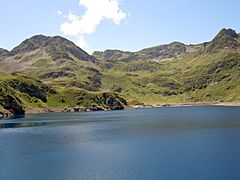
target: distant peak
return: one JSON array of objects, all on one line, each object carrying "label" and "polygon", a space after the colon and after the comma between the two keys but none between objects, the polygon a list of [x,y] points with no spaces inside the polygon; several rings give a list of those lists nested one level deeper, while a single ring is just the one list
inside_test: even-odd
[{"label": "distant peak", "polygon": [[5,49],[1,48],[0,49],[0,58],[2,56],[6,56],[7,55],[9,51]]},{"label": "distant peak", "polygon": [[223,28],[217,35],[215,38],[226,36],[228,36],[232,38],[238,38],[239,36],[236,32],[235,30],[231,29],[229,29]]},{"label": "distant peak", "polygon": [[47,36],[41,35],[36,35],[29,38],[24,41],[19,45],[13,49],[10,53],[10,55],[15,55],[19,53],[21,53],[33,51],[41,47],[47,46],[49,42],[49,39],[52,38]]},{"label": "distant peak", "polygon": [[179,41],[175,41],[169,44],[170,45],[185,45],[185,44]]},{"label": "distant peak", "polygon": [[42,38],[46,38],[50,36],[46,36],[42,34],[37,34],[39,35],[35,35],[27,39],[37,39],[38,37],[38,39]]},{"label": "distant peak", "polygon": [[1,48],[0,47],[0,52],[8,52],[8,50]]},{"label": "distant peak", "polygon": [[23,43],[25,42],[26,43],[30,43],[34,44],[38,45],[36,44],[41,45],[42,45],[52,37],[42,35],[40,34],[41,35],[36,35],[31,37],[31,38],[25,40]]},{"label": "distant peak", "polygon": [[240,44],[238,39],[239,37],[239,35],[233,29],[229,29],[223,28],[214,38],[212,41],[208,43],[206,47],[205,52],[215,52],[224,49],[238,49],[240,48]]}]

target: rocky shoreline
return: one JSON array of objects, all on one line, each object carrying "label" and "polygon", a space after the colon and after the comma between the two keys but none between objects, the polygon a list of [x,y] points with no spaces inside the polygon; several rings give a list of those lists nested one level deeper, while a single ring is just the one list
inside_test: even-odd
[{"label": "rocky shoreline", "polygon": [[[62,112],[84,112],[101,111],[106,111],[119,110],[123,110],[129,108],[126,106],[94,106],[90,107],[79,107],[61,108],[43,108],[25,109],[24,111],[25,113],[23,114],[36,114],[45,113]],[[0,110],[0,118],[9,117],[13,117],[11,116],[17,115],[8,110]],[[23,115],[22,113],[21,115]]]},{"label": "rocky shoreline", "polygon": [[45,113],[62,112],[84,112],[101,111],[106,111],[119,110],[123,110],[127,108],[128,107],[120,106],[110,106],[106,107],[100,106],[95,106],[91,107],[78,107],[62,108],[41,108],[31,109],[27,109],[25,110],[25,114],[32,114]]},{"label": "rocky shoreline", "polygon": [[4,109],[5,110],[0,110],[0,118],[6,117],[10,117],[14,115],[13,113],[9,111]]},{"label": "rocky shoreline", "polygon": [[161,104],[147,105],[138,105],[130,106],[134,109],[138,109],[153,108],[170,107],[176,107],[193,106],[240,106],[240,102],[211,102],[213,103],[207,102],[197,102],[195,103],[165,103]]},{"label": "rocky shoreline", "polygon": [[[63,112],[83,112],[102,111],[122,110],[131,109],[141,109],[154,108],[171,107],[175,107],[194,106],[240,106],[240,102],[217,102],[213,103],[205,102],[200,102],[196,103],[166,103],[150,105],[142,105],[122,106],[111,106],[105,107],[101,106],[85,107],[80,107],[60,108],[43,108],[27,109],[25,110],[25,114],[37,114],[44,113]],[[0,110],[0,118],[14,116],[14,115],[11,111],[7,110]]]}]

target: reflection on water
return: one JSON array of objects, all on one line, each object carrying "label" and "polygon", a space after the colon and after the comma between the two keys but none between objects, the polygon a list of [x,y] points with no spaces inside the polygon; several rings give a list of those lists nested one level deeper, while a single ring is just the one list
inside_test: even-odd
[{"label": "reflection on water", "polygon": [[32,123],[28,122],[26,123],[22,122],[18,123],[14,122],[8,122],[4,123],[0,123],[0,128],[16,128],[25,127],[40,126],[46,125],[48,124],[44,122],[40,123],[34,123],[34,122]]},{"label": "reflection on water", "polygon": [[8,179],[12,180],[27,179],[41,180],[42,179],[80,179],[87,180],[96,179],[133,180],[137,179],[186,180],[206,180],[214,179],[223,180],[227,179],[236,180],[240,178],[240,158],[239,154],[240,148],[240,107],[179,107],[175,108],[144,109],[136,110],[122,111],[75,113],[59,113],[28,115],[24,117],[16,119],[5,119],[0,121],[0,135],[1,139],[0,144],[0,179]]},{"label": "reflection on water", "polygon": [[148,109],[111,112],[94,112],[66,113],[60,113],[40,114],[21,116],[17,116],[6,119],[0,120],[0,128],[11,128],[30,127],[35,126],[58,125],[69,125],[83,123],[94,123],[113,122],[123,124],[128,124],[127,128],[131,128],[131,130],[141,131],[143,132],[148,131],[152,132],[161,130],[162,131],[174,130],[181,129],[191,129],[226,128],[239,128],[240,126],[239,115],[240,107],[222,107],[207,106],[203,107],[175,107],[152,109]]},{"label": "reflection on water", "polygon": [[28,122],[20,119],[24,119],[25,117],[25,115],[15,115],[13,116],[1,119],[0,122],[0,128],[15,128],[26,127],[39,126],[43,126],[48,124],[45,122]]}]

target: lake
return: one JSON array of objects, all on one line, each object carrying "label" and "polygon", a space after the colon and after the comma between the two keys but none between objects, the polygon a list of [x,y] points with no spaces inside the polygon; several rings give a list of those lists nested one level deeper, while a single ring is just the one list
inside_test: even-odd
[{"label": "lake", "polygon": [[144,109],[120,111],[65,113],[59,113],[28,115],[18,119],[6,119],[0,121],[0,179],[20,180],[61,179],[77,180],[84,179],[88,180],[97,179],[118,180],[122,179],[131,180],[139,179],[148,180],[158,179],[167,180],[240,180],[240,107],[226,107],[204,106],[202,107],[170,107],[151,109]]}]

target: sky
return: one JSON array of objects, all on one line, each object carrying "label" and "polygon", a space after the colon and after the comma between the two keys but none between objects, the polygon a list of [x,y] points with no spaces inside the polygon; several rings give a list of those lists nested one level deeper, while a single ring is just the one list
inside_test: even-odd
[{"label": "sky", "polygon": [[135,51],[151,46],[169,43],[175,41],[180,41],[186,44],[195,44],[209,41],[223,28],[231,28],[240,33],[240,1],[236,0],[138,0],[43,0],[39,1],[25,0],[0,0],[0,20],[1,24],[0,47],[10,50],[26,39],[34,35],[41,34],[51,36],[59,35],[67,38],[83,49],[90,53],[96,50],[101,51],[107,49],[117,49],[131,51]]}]

